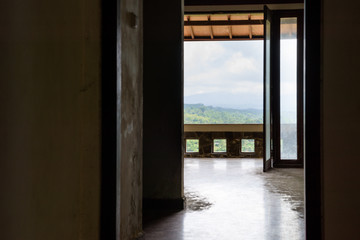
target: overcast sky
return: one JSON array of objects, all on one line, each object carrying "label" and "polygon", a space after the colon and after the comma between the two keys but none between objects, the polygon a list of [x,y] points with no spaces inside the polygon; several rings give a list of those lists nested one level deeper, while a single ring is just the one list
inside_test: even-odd
[{"label": "overcast sky", "polygon": [[[206,105],[244,109],[249,108],[262,109],[263,101],[263,41],[259,40],[252,41],[216,41],[184,42],[184,103],[202,103]],[[294,66],[293,54],[288,54],[295,45],[293,40],[286,40],[282,42],[282,55],[283,59],[281,69],[287,70],[280,75],[288,80],[294,79]],[[283,108],[291,108],[292,104],[293,87],[289,84],[284,83],[280,86],[289,94],[283,96]]]}]

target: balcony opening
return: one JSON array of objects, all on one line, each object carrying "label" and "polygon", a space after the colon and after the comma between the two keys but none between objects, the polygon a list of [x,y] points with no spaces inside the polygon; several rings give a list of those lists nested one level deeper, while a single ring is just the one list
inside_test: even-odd
[{"label": "balcony opening", "polygon": [[255,140],[253,139],[242,139],[241,142],[241,152],[244,153],[254,153],[255,151]]},{"label": "balcony opening", "polygon": [[186,139],[186,153],[198,153],[199,151],[199,140],[197,139]]},{"label": "balcony opening", "polygon": [[213,142],[213,153],[226,153],[227,151],[227,143],[226,139],[214,139]]},{"label": "balcony opening", "polygon": [[[288,230],[273,238],[296,239],[304,239],[303,198],[303,169],[275,169],[267,173],[259,174],[263,168],[265,147],[264,139],[264,113],[267,118],[265,122],[271,124],[265,128],[268,133],[270,156],[282,154],[278,160],[298,160],[297,133],[298,100],[297,69],[298,65],[297,30],[298,17],[288,17],[287,13],[281,12],[278,17],[279,21],[279,60],[274,60],[277,56],[270,56],[270,52],[277,51],[274,43],[267,42],[267,54],[264,53],[264,13],[198,14],[184,16],[184,59],[184,138],[195,137],[202,139],[199,146],[202,150],[196,154],[185,152],[184,166],[185,194],[191,210],[194,196],[201,198],[206,207],[202,214],[221,213],[218,203],[231,206],[233,211],[243,214],[242,220],[259,223],[263,227],[262,231],[251,226],[254,239],[262,239],[257,233],[268,234],[273,225]],[[278,199],[271,203],[277,210],[273,213],[267,212],[267,203],[281,196],[282,200]],[[267,80],[273,81],[277,73],[279,77],[279,84],[264,86]],[[286,225],[280,215],[292,222]],[[278,152],[271,144],[281,146]],[[234,224],[236,217],[226,224]],[[255,213],[248,209],[256,209],[260,212]],[[270,70],[276,66],[278,64],[278,70]],[[267,71],[264,76],[264,66]],[[237,204],[244,205],[237,208]],[[222,232],[216,232],[221,236]]]}]

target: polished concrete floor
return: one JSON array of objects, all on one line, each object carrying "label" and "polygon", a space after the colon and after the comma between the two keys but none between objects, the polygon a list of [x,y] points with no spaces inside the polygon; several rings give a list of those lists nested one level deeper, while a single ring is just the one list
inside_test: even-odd
[{"label": "polished concrete floor", "polygon": [[144,222],[144,240],[195,240],[208,239],[225,240],[230,239],[253,240],[304,240],[304,203],[303,198],[304,192],[303,169],[274,169],[266,173],[262,173],[262,159],[188,159],[184,161],[185,193],[187,200],[187,206],[186,210],[174,213],[160,213],[157,218]]}]

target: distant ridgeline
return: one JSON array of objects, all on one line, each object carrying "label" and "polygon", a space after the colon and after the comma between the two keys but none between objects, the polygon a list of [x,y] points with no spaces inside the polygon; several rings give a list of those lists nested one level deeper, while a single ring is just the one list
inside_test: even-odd
[{"label": "distant ridgeline", "polygon": [[255,109],[243,109],[243,110],[224,108],[218,107],[206,106],[202,104],[184,104],[184,124],[262,124],[263,120],[263,111]]}]

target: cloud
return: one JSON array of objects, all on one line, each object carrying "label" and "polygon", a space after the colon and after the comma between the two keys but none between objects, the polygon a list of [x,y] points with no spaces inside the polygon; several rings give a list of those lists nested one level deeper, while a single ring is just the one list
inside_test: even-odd
[{"label": "cloud", "polygon": [[[184,89],[185,103],[202,103],[215,106],[247,108],[250,107],[262,108],[263,94],[263,41],[234,41],[230,42],[185,42],[184,47]],[[281,110],[291,110],[295,109],[296,103],[296,40],[281,40],[281,93]]]},{"label": "cloud", "polygon": [[256,59],[249,57],[245,57],[242,52],[234,52],[230,57],[225,63],[225,70],[231,73],[236,74],[241,74],[245,72],[246,71],[252,72],[258,70],[256,66]]},{"label": "cloud", "polygon": [[219,56],[223,56],[226,50],[223,45],[216,42],[185,42],[184,47],[184,62],[186,71],[190,73],[194,71],[195,72],[201,71],[201,69],[212,67],[218,60],[219,62]]},{"label": "cloud", "polygon": [[[203,94],[225,92],[234,94],[239,93],[262,93],[262,67],[263,63],[262,58],[262,41],[242,41],[240,42],[189,42],[185,43],[184,60],[185,69],[184,94],[186,97],[198,94]],[[262,98],[258,101],[262,101]]]}]

